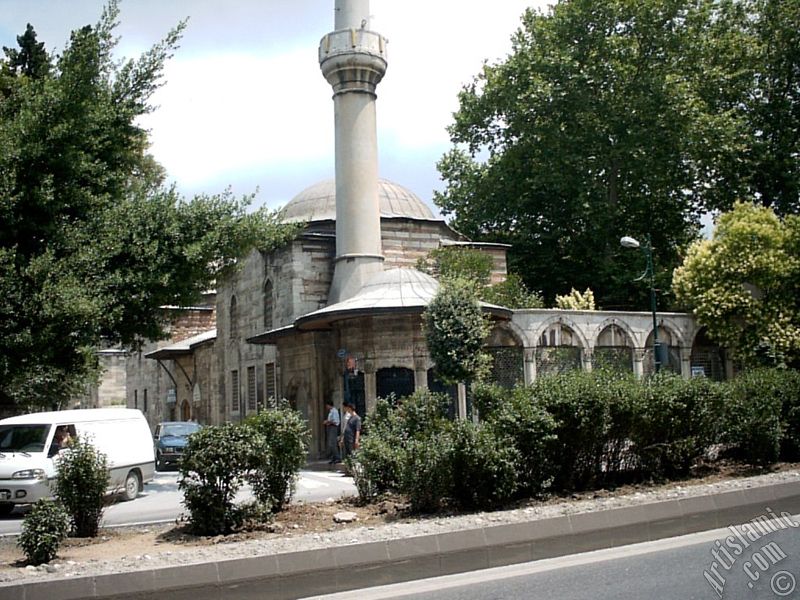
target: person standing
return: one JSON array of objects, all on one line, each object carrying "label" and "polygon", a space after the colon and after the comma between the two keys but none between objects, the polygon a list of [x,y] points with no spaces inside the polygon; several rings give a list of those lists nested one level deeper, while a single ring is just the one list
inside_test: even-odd
[{"label": "person standing", "polygon": [[352,402],[346,401],[343,406],[349,417],[343,432],[344,442],[345,458],[349,457],[353,452],[359,448],[361,431],[361,418],[357,413]]},{"label": "person standing", "polygon": [[329,464],[337,464],[340,460],[338,445],[338,440],[340,433],[340,417],[339,412],[331,400],[325,401],[326,417],[323,423],[326,434],[326,448],[329,460]]}]

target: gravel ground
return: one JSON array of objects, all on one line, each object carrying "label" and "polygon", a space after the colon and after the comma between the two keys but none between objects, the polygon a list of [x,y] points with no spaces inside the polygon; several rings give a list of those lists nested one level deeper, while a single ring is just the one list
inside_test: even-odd
[{"label": "gravel ground", "polygon": [[622,488],[614,492],[600,490],[567,498],[558,498],[509,510],[391,521],[370,518],[379,511],[357,511],[360,520],[346,525],[335,525],[330,519],[334,513],[351,508],[334,502],[308,506],[306,510],[325,513],[326,526],[305,534],[301,525],[278,526],[277,531],[250,534],[250,539],[211,538],[188,544],[178,536],[168,535],[173,527],[155,527],[114,534],[91,544],[95,549],[82,559],[69,560],[70,551],[58,553],[65,558],[38,567],[20,566],[18,549],[17,560],[8,561],[14,538],[4,540],[5,554],[0,551],[0,587],[32,579],[56,579],[149,569],[159,566],[171,566],[280,553],[401,538],[495,525],[529,521],[567,514],[605,510],[675,498],[697,496],[724,491],[754,487],[800,479],[800,465],[793,464],[767,474],[733,479],[716,477],[653,487]]}]

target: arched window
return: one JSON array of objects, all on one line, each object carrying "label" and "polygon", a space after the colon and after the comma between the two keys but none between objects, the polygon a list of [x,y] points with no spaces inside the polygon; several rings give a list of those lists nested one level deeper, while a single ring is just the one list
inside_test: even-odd
[{"label": "arched window", "polygon": [[[681,371],[681,366],[680,349],[678,340],[666,327],[658,326],[658,341],[662,344],[666,344],[668,351],[668,356],[666,364],[661,364],[661,369],[670,371],[680,375]],[[644,361],[644,374],[650,374],[654,373],[653,335],[652,330],[646,341]]]},{"label": "arched window", "polygon": [[695,337],[692,347],[690,364],[692,376],[704,376],[717,381],[721,381],[725,378],[724,357],[722,350],[714,341],[709,338],[706,327],[699,331]]},{"label": "arched window", "polygon": [[561,323],[553,323],[541,334],[536,352],[536,362],[537,376],[581,369],[581,363],[582,351],[578,337],[570,327]]},{"label": "arched window", "polygon": [[273,328],[273,309],[274,305],[273,300],[273,285],[271,281],[267,280],[264,285],[263,294],[264,322],[264,327],[268,330]]},{"label": "arched window", "polygon": [[230,301],[229,316],[229,333],[232,338],[237,336],[238,326],[238,313],[237,300],[236,295],[232,296]]},{"label": "arched window", "polygon": [[392,393],[397,400],[412,395],[415,389],[414,373],[411,369],[399,367],[386,368],[378,369],[376,373],[376,396],[379,398],[388,398]]},{"label": "arched window", "polygon": [[601,331],[595,346],[592,358],[593,368],[599,368],[622,372],[632,372],[634,351],[632,341],[623,328],[615,324],[610,324]]},{"label": "arched window", "polygon": [[524,349],[512,332],[503,327],[494,327],[486,343],[486,350],[492,358],[491,379],[494,383],[506,388],[512,388],[524,381]]}]

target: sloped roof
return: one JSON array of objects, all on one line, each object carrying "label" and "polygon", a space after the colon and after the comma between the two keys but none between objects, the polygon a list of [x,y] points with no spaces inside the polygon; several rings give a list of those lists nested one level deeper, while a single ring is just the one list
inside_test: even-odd
[{"label": "sloped roof", "polygon": [[145,354],[145,358],[158,360],[178,357],[178,356],[190,354],[196,347],[204,343],[212,341],[216,339],[216,328],[166,346]]}]

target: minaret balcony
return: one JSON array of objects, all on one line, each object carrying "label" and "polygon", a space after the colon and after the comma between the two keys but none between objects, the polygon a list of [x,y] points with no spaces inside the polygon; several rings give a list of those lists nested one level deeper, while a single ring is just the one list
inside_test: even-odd
[{"label": "minaret balcony", "polygon": [[332,86],[335,93],[351,91],[363,91],[375,94],[375,88],[385,74],[387,66],[386,53],[387,40],[379,34],[365,29],[349,29],[332,32],[322,38],[319,49],[319,59],[322,72],[326,79]]}]

